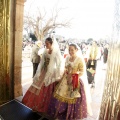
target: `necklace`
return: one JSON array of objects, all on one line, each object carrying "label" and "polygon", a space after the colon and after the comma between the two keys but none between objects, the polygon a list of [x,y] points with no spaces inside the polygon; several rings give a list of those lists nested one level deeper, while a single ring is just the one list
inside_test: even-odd
[{"label": "necklace", "polygon": [[73,62],[76,58],[76,56],[72,56],[74,57],[70,57],[70,61]]},{"label": "necklace", "polygon": [[50,50],[49,48],[48,53],[51,54],[52,53],[52,49]]}]

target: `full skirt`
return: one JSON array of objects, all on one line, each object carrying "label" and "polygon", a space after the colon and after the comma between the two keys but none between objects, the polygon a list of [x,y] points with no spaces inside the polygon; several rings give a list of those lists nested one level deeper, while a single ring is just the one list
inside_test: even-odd
[{"label": "full skirt", "polygon": [[43,70],[40,77],[38,81],[37,81],[33,83],[41,89],[39,89],[31,85],[30,87],[23,98],[22,103],[24,104],[35,111],[40,112],[46,113],[47,112],[50,101],[51,98],[54,91],[55,85],[56,83],[55,82],[46,87],[44,84],[44,79],[46,72],[47,71]]},{"label": "full skirt", "polygon": [[81,96],[79,99],[78,97],[76,103],[72,104],[64,102],[62,102],[54,97],[51,98],[51,101],[49,105],[48,111],[48,115],[50,115],[50,116],[55,118],[59,120],[76,120],[80,119],[87,118],[87,109],[86,98],[84,88],[84,86],[81,80],[80,83],[80,92]]}]

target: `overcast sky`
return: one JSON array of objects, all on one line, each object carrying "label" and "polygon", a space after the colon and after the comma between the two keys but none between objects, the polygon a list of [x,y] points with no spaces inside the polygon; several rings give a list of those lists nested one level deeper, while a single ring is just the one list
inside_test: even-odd
[{"label": "overcast sky", "polygon": [[64,28],[56,29],[56,34],[62,35],[66,38],[71,38],[69,37],[76,38],[80,38],[85,39],[92,38],[97,39],[104,38],[108,36],[111,36],[112,27],[114,11],[114,0],[27,0],[27,2],[25,4],[25,11],[29,11],[28,10],[32,13],[31,14],[36,12],[36,7],[38,6],[41,10],[42,12],[43,8],[50,14],[51,10],[56,7],[57,8],[65,8],[63,11],[62,9],[59,19],[63,20],[64,19],[70,19],[72,18],[71,24],[72,24],[71,28]]}]

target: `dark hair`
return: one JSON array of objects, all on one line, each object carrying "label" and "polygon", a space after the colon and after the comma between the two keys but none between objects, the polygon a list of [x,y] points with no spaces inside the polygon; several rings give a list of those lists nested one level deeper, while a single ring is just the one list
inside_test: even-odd
[{"label": "dark hair", "polygon": [[68,46],[73,46],[77,51],[78,49],[76,44],[75,44],[71,44]]},{"label": "dark hair", "polygon": [[48,39],[47,37],[45,41],[48,41],[51,45],[53,42],[52,38],[48,37]]},{"label": "dark hair", "polygon": [[92,42],[96,42],[94,43],[98,44],[97,41],[93,40]]}]

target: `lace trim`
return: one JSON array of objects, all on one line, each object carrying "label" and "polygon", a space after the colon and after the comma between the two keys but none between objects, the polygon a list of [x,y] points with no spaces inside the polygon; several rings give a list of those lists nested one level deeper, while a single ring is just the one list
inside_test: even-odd
[{"label": "lace trim", "polygon": [[55,93],[54,92],[53,96],[60,101],[63,102],[70,104],[75,104],[77,100],[77,98],[70,99],[66,98],[63,97]]},{"label": "lace trim", "polygon": [[[70,104],[75,104],[77,100],[77,98],[73,98],[73,100],[71,97],[71,99],[63,97],[57,94],[56,92],[61,82],[59,83],[57,84],[59,85],[57,85],[53,94],[54,98],[55,98],[60,101],[63,102]],[[63,77],[62,78],[63,80]]]},{"label": "lace trim", "polygon": [[32,85],[32,86],[40,90],[41,88],[33,84]]}]

